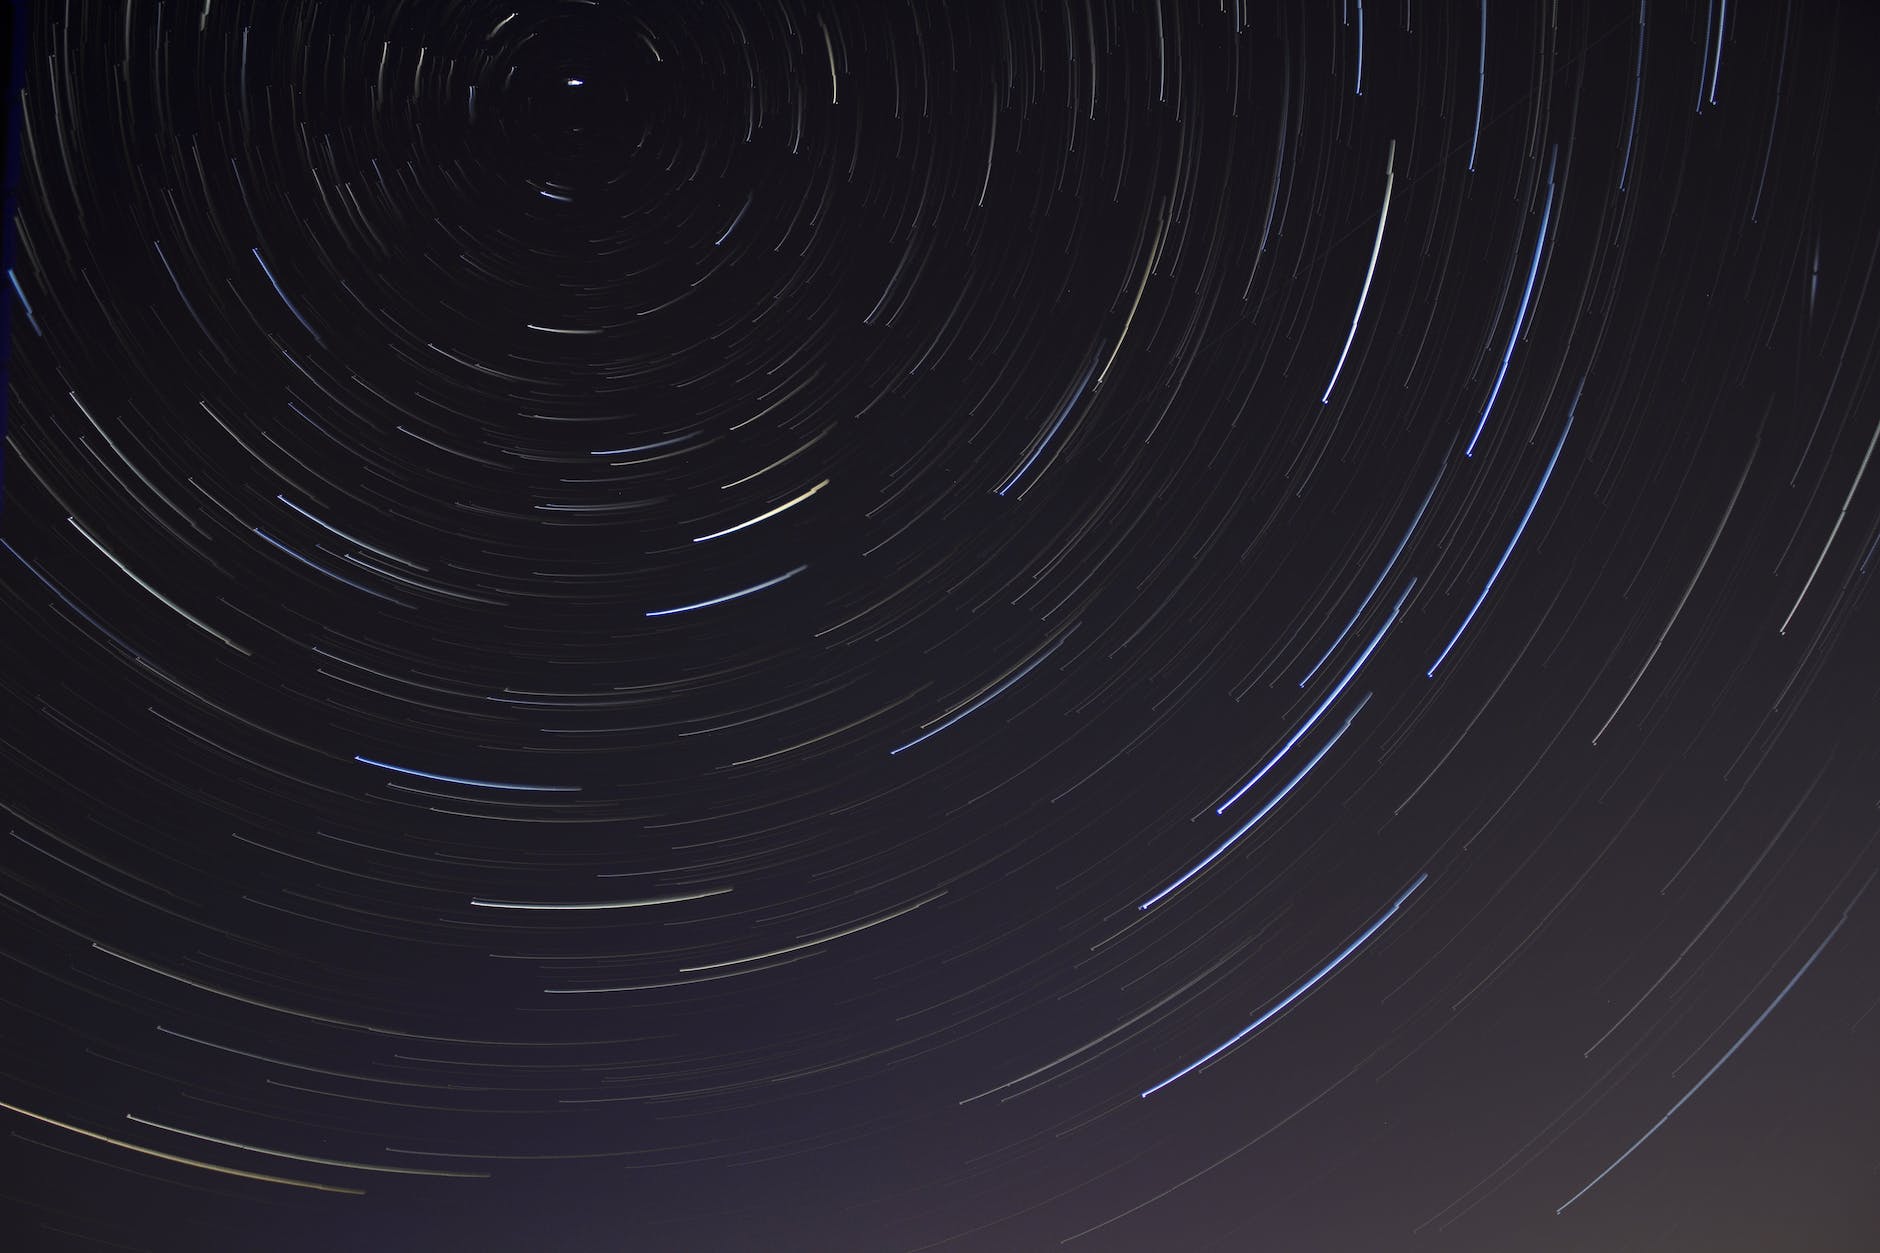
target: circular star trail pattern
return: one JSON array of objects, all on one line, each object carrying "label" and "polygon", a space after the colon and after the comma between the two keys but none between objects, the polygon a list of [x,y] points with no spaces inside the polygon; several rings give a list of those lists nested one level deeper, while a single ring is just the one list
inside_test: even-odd
[{"label": "circular star trail pattern", "polygon": [[31,1249],[1854,1249],[1877,1228],[1875,684],[1880,201],[1872,14],[1857,4],[878,3],[840,1],[70,4],[35,5],[26,57],[4,519],[0,1116],[8,1138],[7,1225]]}]

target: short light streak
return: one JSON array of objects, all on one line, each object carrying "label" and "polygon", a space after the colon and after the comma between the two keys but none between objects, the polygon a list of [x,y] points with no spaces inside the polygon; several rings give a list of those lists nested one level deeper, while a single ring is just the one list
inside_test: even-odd
[{"label": "short light streak", "polygon": [[916,738],[890,751],[890,755],[896,755],[921,743],[947,729],[986,704],[1022,679],[1055,652],[1077,627],[1073,626],[1056,640],[1038,656],[988,691]]},{"label": "short light streak", "polygon": [[1043,452],[1083,395],[1091,380],[1091,375],[1095,368],[1094,358],[1076,389],[1062,407],[1053,422],[1038,441],[1028,457],[996,490],[997,495],[1004,496],[1024,475]]},{"label": "short light streak", "polygon": [[1335,956],[1285,997],[1260,1015],[1251,1023],[1226,1041],[1185,1067],[1140,1093],[1141,1097],[1146,1098],[1211,1061],[1247,1037],[1299,999],[1326,977],[1388,923],[1398,912],[1411,895],[1427,881],[1428,875],[1421,872],[1412,884],[1401,893],[1382,914]]},{"label": "short light streak", "polygon": [[1339,728],[1300,770],[1266,804],[1231,835],[1181,876],[1139,905],[1139,910],[1149,910],[1186,884],[1221,856],[1283,801],[1290,792],[1300,783],[1339,740],[1368,702],[1372,694],[1366,693]]},{"label": "short light streak", "polygon": [[1677,603],[1632,680],[1605,721],[1591,739],[1592,744],[1597,744],[1616,719],[1654,661],[1701,577],[1734,510],[1760,447],[1760,434],[1752,449],[1720,519]]},{"label": "short light streak", "polygon": [[325,1192],[352,1195],[364,1195],[363,1190],[277,1176],[204,1162],[125,1141],[80,1127],[1,1101],[0,1107],[29,1118],[100,1142],[178,1164],[190,1166],[222,1174],[260,1181]]},{"label": "short light streak", "polygon": [[1156,237],[1136,294],[1124,322],[1116,344],[1096,379],[1096,383],[1100,387],[1119,354],[1133,322],[1149,280],[1159,259],[1159,255],[1164,241],[1167,224],[1167,216],[1165,211],[1158,222]]},{"label": "short light streak", "polygon": [[293,315],[317,342],[324,343],[322,338],[288,297],[274,276],[257,248],[250,249],[279,297]]},{"label": "short light streak", "polygon": [[714,246],[720,246],[729,238],[751,206],[753,197],[748,194],[745,202],[723,234],[715,241]]},{"label": "short light streak", "polygon": [[386,567],[376,564],[357,554],[344,554],[344,560],[376,574],[422,591],[462,601],[500,606],[508,602],[493,598],[476,595],[444,587],[433,582],[421,581]]},{"label": "short light streak", "polygon": [[1465,450],[1465,457],[1471,457],[1491,414],[1506,376],[1515,346],[1524,326],[1542,253],[1546,242],[1554,193],[1554,175],[1558,149],[1551,153],[1547,177],[1547,193],[1543,214],[1525,287],[1495,381],[1476,428]]},{"label": "short light streak", "polygon": [[102,635],[109,639],[126,653],[134,657],[140,656],[139,651],[105,627],[93,616],[81,608],[55,584],[29,562],[6,540],[0,538],[0,545],[13,556],[49,591]]},{"label": "short light streak", "polygon": [[920,693],[924,686],[892,701],[889,704],[842,725],[803,740],[752,757],[734,760],[729,764],[733,766],[745,766],[799,751],[852,730],[884,714]]},{"label": "short light streak", "polygon": [[769,964],[754,964],[710,974],[702,974],[685,978],[661,980],[648,982],[590,987],[554,988],[542,988],[544,995],[584,995],[659,990],[721,981],[771,971],[817,957],[816,953],[805,953]]},{"label": "short light streak", "polygon": [[692,543],[699,543],[736,533],[782,513],[788,509],[809,499],[829,485],[830,480],[825,479],[788,501],[737,525],[693,539]]},{"label": "short light streak", "polygon": [[726,484],[722,484],[720,490],[726,490],[737,487],[787,463],[825,438],[835,427],[825,427],[822,431],[788,454],[750,474]]},{"label": "short light streak", "polygon": [[[965,1105],[1018,1085],[1059,1067],[1068,1061],[1086,1053],[1123,1032],[1183,995],[1210,976],[1235,955],[1231,949],[1228,954],[1143,1009],[1091,1040],[1032,1070],[996,1086],[961,1100],[959,1105]],[[1023,1093],[1016,1093],[1003,1100],[1010,1100]]]},{"label": "short light streak", "polygon": [[1384,233],[1394,182],[1394,161],[1395,141],[1391,140],[1387,159],[1387,173],[1385,190],[1372,250],[1356,307],[1347,336],[1333,372],[1322,396],[1322,404],[1327,404],[1345,363],[1357,330],[1373,279]]},{"label": "short light streak", "polygon": [[[1640,1147],[1704,1086],[1770,1015],[1814,963],[1847,922],[1853,907],[1852,902],[1839,920],[1759,1015],[1691,1088],[1671,1106],[1662,1117],[1609,1165],[1557,1209],[1556,1214],[1562,1213],[1610,1174]],[[1855,902],[1867,891],[1864,884],[1855,898]]]},{"label": "short light streak", "polygon": [[490,789],[533,792],[554,792],[563,793],[580,791],[580,787],[561,785],[537,785],[493,782],[446,775],[409,768],[355,755],[354,760],[359,763],[410,776],[436,781]]},{"label": "short light streak", "polygon": [[1637,126],[1637,119],[1641,93],[1646,21],[1646,0],[1640,0],[1639,19],[1639,30],[1626,146],[1617,188],[1622,192],[1626,189]]},{"label": "short light streak", "polygon": [[[297,1009],[215,985],[140,959],[93,941],[90,949],[148,972],[218,997],[290,1017],[384,1037],[452,1044],[479,1044],[506,1047],[535,1047],[539,1041],[488,1040],[455,1035],[440,1035],[409,1031]],[[212,1047],[300,1069],[378,1083],[400,1083],[405,1081],[378,1079],[298,1065],[187,1037],[159,1026],[159,1030]]]},{"label": "short light streak", "polygon": [[371,596],[409,608],[413,606],[327,569],[269,535],[258,527],[252,529],[255,534],[277,550],[323,575]]},{"label": "short light streak", "polygon": [[704,601],[671,608],[646,612],[645,616],[651,618],[671,615],[715,606],[739,599],[782,583],[807,569],[808,565],[800,565],[784,574],[738,591]]},{"label": "short light streak", "polygon": [[1403,605],[1415,587],[1417,580],[1412,577],[1385,620],[1365,648],[1321,702],[1276,752],[1231,795],[1216,808],[1216,815],[1222,814],[1269,772],[1312,728],[1361,670],[1400,615]]},{"label": "short light streak", "polygon": [[1481,0],[1480,15],[1480,40],[1478,56],[1478,94],[1475,109],[1473,130],[1468,165],[1469,172],[1475,171],[1485,91],[1486,63],[1486,32],[1488,16],[1487,0]]},{"label": "short light streak", "polygon": [[1432,677],[1458,641],[1487,597],[1497,577],[1505,566],[1533,513],[1553,471],[1572,425],[1574,414],[1584,382],[1583,378],[1570,408],[1564,428],[1534,495],[1501,557],[1463,621],[1426,673],[1426,677]]},{"label": "short light streak", "polygon": [[[1880,440],[1880,421],[1877,422],[1829,533],[1796,599],[1778,629],[1778,634],[1785,635],[1820,572],[1830,549],[1844,523]],[[1880,255],[1880,243],[1876,244],[1876,255]]]},{"label": "short light streak", "polygon": [[20,300],[29,323],[36,334],[44,335],[37,322],[30,301],[26,296],[13,269],[8,269],[7,274],[10,282]]},{"label": "short light streak", "polygon": [[1370,602],[1387,578],[1420,523],[1447,466],[1446,462],[1439,469],[1415,515],[1381,572],[1344,627],[1319,659],[1299,682],[1299,687],[1304,688],[1335,652],[1360,619]]},{"label": "short light streak", "polygon": [[593,450],[590,455],[597,456],[613,456],[654,450],[673,446],[696,438],[696,432],[689,432],[682,435],[648,444],[624,448],[605,450]]},{"label": "short light streak", "polygon": [[818,20],[821,26],[826,48],[831,79],[831,105],[839,104],[839,90],[837,70],[831,37],[827,27]]},{"label": "short light streak", "polygon": [[535,902],[473,898],[470,903],[474,906],[496,909],[521,910],[568,911],[617,910],[680,903],[714,897],[730,893],[734,888],[725,887],[698,892],[640,899],[612,901],[564,903]]},{"label": "short light streak", "polygon": [[1354,94],[1358,96],[1362,96],[1364,58],[1364,13],[1362,0],[1358,0],[1357,7],[1357,63],[1356,80]]},{"label": "short light streak", "polygon": [[424,570],[426,567],[372,545],[328,523],[287,499],[284,495],[277,495],[276,499],[297,513],[332,533],[377,555],[417,570]]},{"label": "short light streak", "polygon": [[720,969],[764,960],[796,952],[865,931],[905,915],[947,894],[945,889],[884,915],[852,926],[806,940],[797,944],[741,958],[680,968],[680,973],[688,974]]},{"label": "short light streak", "polygon": [[321,1165],[380,1173],[466,1179],[490,1178],[488,1172],[461,1172],[398,1167],[363,1163],[305,1155],[250,1145],[168,1125],[127,1113],[126,1118],[130,1121],[171,1133],[263,1155]]},{"label": "short light streak", "polygon": [[146,591],[193,625],[245,656],[252,656],[251,652],[184,609],[126,566],[97,539],[74,517],[68,517],[68,522],[122,572]]}]

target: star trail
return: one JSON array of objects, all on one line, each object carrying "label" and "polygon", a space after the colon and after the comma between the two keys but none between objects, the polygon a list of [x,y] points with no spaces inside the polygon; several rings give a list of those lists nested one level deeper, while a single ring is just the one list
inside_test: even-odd
[{"label": "star trail", "polygon": [[0,501],[0,1248],[43,1251],[1114,1250],[1869,1250],[1880,1246],[1880,396],[1880,11],[1860,0],[1423,3],[1412,0],[40,0],[15,11],[3,497]]}]

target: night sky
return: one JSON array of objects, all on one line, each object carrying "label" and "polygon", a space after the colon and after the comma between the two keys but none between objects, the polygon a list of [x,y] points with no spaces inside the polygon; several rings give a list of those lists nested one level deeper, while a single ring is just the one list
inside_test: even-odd
[{"label": "night sky", "polygon": [[1292,0],[42,0],[24,48],[0,563],[0,1247],[173,1253],[1064,1250],[1857,1251],[1880,1246],[1880,207],[1880,11],[1864,0],[1441,4]]}]

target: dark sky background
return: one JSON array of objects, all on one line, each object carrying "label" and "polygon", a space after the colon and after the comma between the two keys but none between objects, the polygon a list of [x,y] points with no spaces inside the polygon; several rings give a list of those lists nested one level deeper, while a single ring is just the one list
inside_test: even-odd
[{"label": "dark sky background", "polygon": [[1443,4],[1208,0],[603,0],[46,0],[31,16],[12,306],[0,627],[0,1243],[18,1250],[1524,1250],[1854,1251],[1880,1247],[1880,614],[1878,14],[1866,3]]}]

